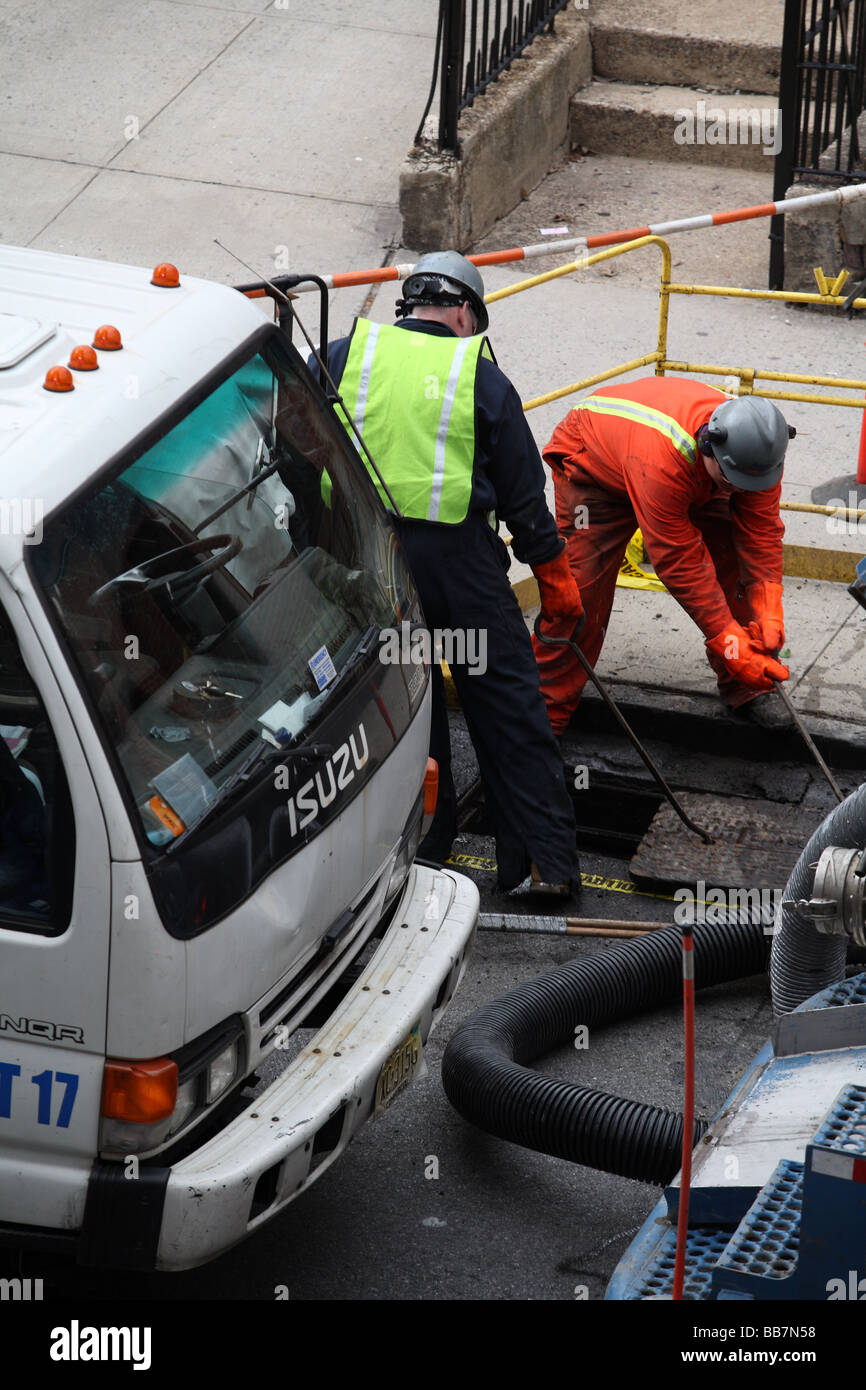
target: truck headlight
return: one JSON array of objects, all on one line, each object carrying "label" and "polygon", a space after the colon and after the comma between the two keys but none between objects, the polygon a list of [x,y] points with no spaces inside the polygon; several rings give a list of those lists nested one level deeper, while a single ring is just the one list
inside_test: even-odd
[{"label": "truck headlight", "polygon": [[415,858],[422,833],[425,794],[423,786],[421,792],[416,800],[401,839],[385,896],[385,906],[389,903],[403,887]]},{"label": "truck headlight", "polygon": [[210,1105],[227,1091],[238,1074],[238,1064],[239,1042],[234,1040],[208,1065],[205,1077],[205,1103]]}]

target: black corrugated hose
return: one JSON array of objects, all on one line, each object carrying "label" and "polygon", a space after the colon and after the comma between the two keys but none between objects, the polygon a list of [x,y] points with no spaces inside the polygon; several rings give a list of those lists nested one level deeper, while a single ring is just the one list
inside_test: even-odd
[{"label": "black corrugated hose", "polygon": [[[682,940],[679,928],[672,926],[615,946],[593,957],[583,957],[524,984],[482,1007],[458,1029],[446,1048],[442,1066],[443,1085],[452,1104],[465,1119],[501,1139],[611,1173],[659,1185],[667,1184],[680,1168],[683,1117],[667,1110],[537,1075],[527,1064],[556,1046],[573,1039],[576,1026],[597,1027],[682,998]],[[761,923],[732,922],[694,927],[695,984],[700,988],[765,972],[770,941]],[[699,1121],[695,1134],[696,1144],[707,1125]]]},{"label": "black corrugated hose", "polygon": [[[777,915],[778,925],[773,941],[771,960],[771,986],[774,1011],[777,1016],[790,1011],[819,991],[845,978],[846,957],[850,943],[847,937],[832,936],[819,933],[814,923],[795,908],[783,906]],[[828,815],[806,844],[786,885],[782,901],[793,902],[809,898],[812,892],[816,865],[824,849],[831,845],[851,849],[861,847],[866,839],[866,784],[851,794]]]}]

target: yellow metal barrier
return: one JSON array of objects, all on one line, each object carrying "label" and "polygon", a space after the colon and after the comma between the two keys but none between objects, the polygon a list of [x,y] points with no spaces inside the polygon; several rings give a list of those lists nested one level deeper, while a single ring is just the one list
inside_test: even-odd
[{"label": "yellow metal barrier", "polygon": [[[740,383],[739,394],[752,394],[768,398],[853,407],[863,411],[866,400],[859,398],[755,389],[756,380],[832,387],[866,393],[866,381],[811,374],[782,373],[751,368],[676,361],[667,357],[667,342],[670,296],[674,294],[703,295],[824,305],[839,307],[845,302],[840,292],[848,277],[848,271],[840,271],[831,284],[820,267],[814,271],[819,292],[762,291],[728,287],[678,284],[670,281],[671,257],[669,244],[661,237],[650,235],[575,260],[544,274],[534,276],[492,293],[485,298],[491,303],[620,255],[630,253],[650,245],[658,246],[662,256],[658,337],[656,350],[597,374],[528,400],[523,408],[527,411],[653,363],[656,375],[664,375],[667,370],[693,374],[737,377]],[[853,307],[866,308],[866,297],[853,300]]]},{"label": "yellow metal barrier", "polygon": [[[671,254],[669,245],[664,239],[654,235],[649,235],[624,244],[607,248],[590,256],[585,256],[547,273],[532,277],[486,296],[488,304],[561,277],[580,269],[650,245],[658,246],[662,256],[662,283],[669,283],[671,268]],[[523,408],[525,412],[554,400],[624,374],[644,365],[655,364],[656,375],[663,374],[667,343],[668,301],[666,296],[661,300],[657,347],[655,351],[634,359],[603,372],[525,402]]]},{"label": "yellow metal barrier", "polygon": [[[648,234],[627,243],[607,248],[489,294],[485,302],[491,303],[615,257],[655,245],[661,253],[660,300],[657,345],[656,350],[524,402],[524,412],[623,375],[642,366],[653,364],[656,376],[669,371],[738,378],[738,394],[750,394],[771,399],[844,406],[864,410],[866,381],[813,374],[784,373],[754,368],[677,361],[666,356],[671,294],[700,295],[838,306],[845,302],[841,292],[849,276],[844,269],[830,283],[820,267],[814,270],[819,293],[752,290],[730,287],[677,284],[671,281],[671,252],[664,238]],[[845,552],[822,550],[816,553],[814,566],[810,572],[806,547],[787,547],[786,572],[851,582],[856,557]],[[866,509],[780,502],[780,509],[857,520],[866,516]],[[825,387],[861,392],[858,397],[755,388],[756,380]],[[854,307],[866,309],[866,297],[853,300]]]}]

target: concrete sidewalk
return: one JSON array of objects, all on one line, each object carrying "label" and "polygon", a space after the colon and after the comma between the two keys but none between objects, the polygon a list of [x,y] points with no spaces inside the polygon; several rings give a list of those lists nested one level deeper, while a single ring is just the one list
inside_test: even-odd
[{"label": "concrete sidewalk", "polygon": [[[421,116],[432,70],[438,7],[435,0],[335,0],[327,5],[291,0],[146,0],[131,7],[116,0],[56,0],[41,6],[26,0],[0,0],[0,84],[6,96],[0,117],[0,241],[144,265],[171,260],[187,272],[237,284],[252,277],[214,244],[215,236],[260,271],[330,270],[380,264],[399,233],[398,173]],[[335,329],[346,329],[366,296],[363,290],[342,297],[335,308]]]}]

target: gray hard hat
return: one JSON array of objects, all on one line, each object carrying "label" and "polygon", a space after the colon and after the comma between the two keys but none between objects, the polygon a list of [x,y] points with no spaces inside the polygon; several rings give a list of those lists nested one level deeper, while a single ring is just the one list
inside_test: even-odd
[{"label": "gray hard hat", "polygon": [[764,490],[773,487],[781,479],[788,440],[797,433],[786,421],[780,410],[768,399],[751,396],[745,396],[727,400],[714,411],[707,424],[707,439],[724,476],[734,487],[750,491]]},{"label": "gray hard hat", "polygon": [[466,298],[476,319],[478,332],[485,332],[490,321],[484,301],[484,287],[481,275],[477,268],[458,252],[452,250],[424,254],[403,283],[403,300],[398,303],[398,312],[417,304],[440,304],[459,303]]}]

